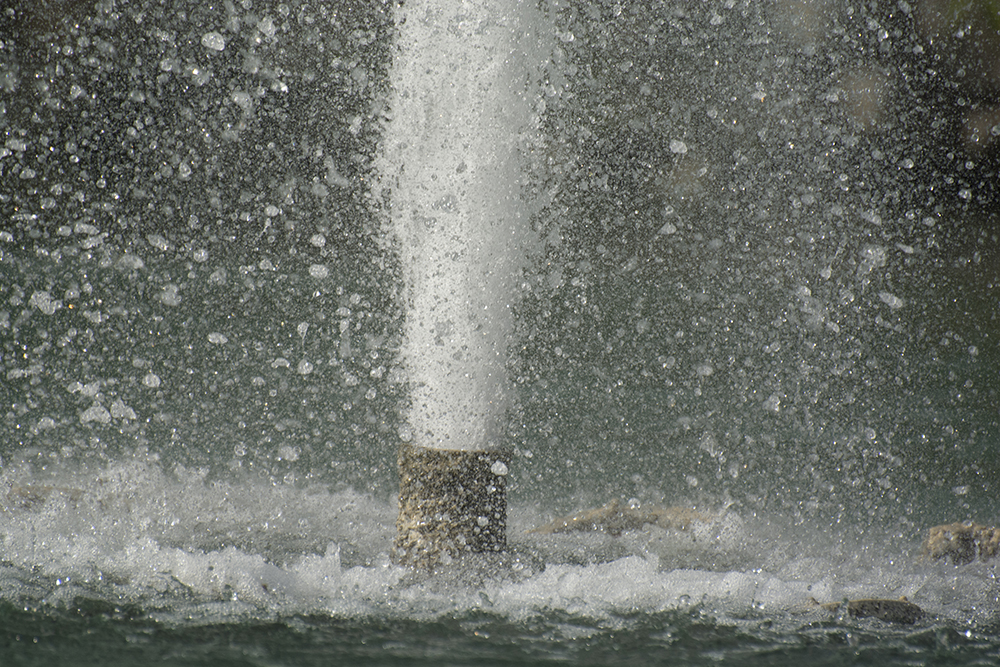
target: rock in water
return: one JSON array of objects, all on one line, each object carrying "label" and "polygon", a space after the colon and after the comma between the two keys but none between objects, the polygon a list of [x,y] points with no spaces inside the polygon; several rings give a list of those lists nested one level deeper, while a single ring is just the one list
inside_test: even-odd
[{"label": "rock in water", "polygon": [[922,553],[925,557],[936,560],[947,557],[957,564],[969,563],[978,558],[985,561],[1000,554],[1000,528],[986,526],[970,522],[968,523],[953,523],[936,526],[931,528],[923,545]]},{"label": "rock in water", "polygon": [[570,516],[558,519],[529,531],[530,533],[545,534],[576,532],[604,532],[616,537],[626,530],[636,530],[647,524],[653,524],[665,529],[687,530],[694,521],[709,524],[719,519],[717,515],[701,513],[690,508],[680,507],[643,507],[633,503],[626,504],[616,499],[599,508],[587,510]]},{"label": "rock in water", "polygon": [[896,600],[875,598],[869,599],[846,600],[842,602],[821,603],[810,597],[810,609],[834,613],[845,611],[850,616],[854,618],[862,618],[873,617],[885,622],[905,624],[913,624],[924,615],[923,610],[904,596]]}]

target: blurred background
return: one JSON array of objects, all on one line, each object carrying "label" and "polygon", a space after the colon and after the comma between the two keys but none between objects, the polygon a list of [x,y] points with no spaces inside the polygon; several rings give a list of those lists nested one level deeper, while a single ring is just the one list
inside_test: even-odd
[{"label": "blurred background", "polygon": [[[553,26],[551,57],[539,66],[539,134],[524,158],[540,241],[523,282],[518,338],[508,366],[518,394],[507,437],[516,454],[511,501],[547,503],[566,509],[620,495],[658,502],[737,503],[749,512],[780,509],[810,520],[963,518],[974,510],[996,516],[1000,467],[997,190],[1000,165],[1000,5],[995,1],[574,2],[550,1],[542,4]],[[396,359],[402,314],[392,242],[383,232],[387,210],[373,168],[385,119],[393,29],[389,2],[104,2],[14,2],[0,16],[0,456],[8,479],[50,479],[140,453],[158,458],[165,469],[195,469],[210,477],[360,488],[387,497],[395,492],[395,451],[405,384]]]}]

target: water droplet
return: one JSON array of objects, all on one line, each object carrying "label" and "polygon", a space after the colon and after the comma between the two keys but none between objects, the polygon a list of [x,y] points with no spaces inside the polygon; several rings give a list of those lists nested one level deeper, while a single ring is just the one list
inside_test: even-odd
[{"label": "water droplet", "polygon": [[901,298],[884,291],[879,293],[879,299],[893,310],[897,310],[905,305],[905,301]]},{"label": "water droplet", "polygon": [[272,18],[270,17],[265,17],[258,22],[257,27],[258,30],[267,37],[270,38],[274,36],[276,32],[276,27]]},{"label": "water droplet", "polygon": [[96,403],[80,414],[80,419],[81,423],[87,423],[93,421],[106,424],[111,422],[111,414],[101,405]]},{"label": "water droplet", "polygon": [[112,403],[110,410],[111,417],[118,419],[135,420],[137,416],[133,409],[125,404],[120,397]]},{"label": "water droplet", "polygon": [[216,51],[222,51],[225,47],[225,40],[221,34],[215,31],[211,31],[203,35],[201,41],[202,45],[207,48]]},{"label": "water droplet", "polygon": [[278,448],[278,459],[293,462],[298,460],[301,452],[300,448],[289,445],[283,445]]},{"label": "water droplet", "polygon": [[152,246],[162,251],[167,251],[170,247],[170,245],[166,238],[159,234],[149,234],[146,238],[147,242]]},{"label": "water droplet", "polygon": [[35,291],[29,300],[29,304],[35,306],[38,310],[47,315],[52,315],[57,310],[62,307],[62,300],[52,299],[50,292]]}]

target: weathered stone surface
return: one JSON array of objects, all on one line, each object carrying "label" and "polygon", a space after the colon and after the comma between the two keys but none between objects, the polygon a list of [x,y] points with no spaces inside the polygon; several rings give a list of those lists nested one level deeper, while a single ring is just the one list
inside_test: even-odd
[{"label": "weathered stone surface", "polygon": [[603,532],[616,536],[625,531],[638,529],[647,524],[653,524],[665,529],[687,530],[693,522],[711,523],[717,520],[718,516],[699,512],[690,508],[680,507],[643,507],[637,504],[627,504],[616,499],[599,508],[587,510],[570,516],[558,519],[528,532],[539,534],[546,534],[576,532]]},{"label": "weathered stone surface", "polygon": [[971,523],[955,523],[940,525],[931,528],[924,543],[922,552],[925,557],[936,560],[948,559],[957,564],[968,563],[978,559],[985,561],[1000,554],[1000,528],[982,525]]},{"label": "weathered stone surface", "polygon": [[506,549],[506,476],[510,453],[501,450],[471,451],[430,449],[403,444],[400,448],[398,461],[400,478],[399,511],[397,521],[397,534],[393,555],[397,563],[422,568],[430,568],[470,552],[497,552]]}]

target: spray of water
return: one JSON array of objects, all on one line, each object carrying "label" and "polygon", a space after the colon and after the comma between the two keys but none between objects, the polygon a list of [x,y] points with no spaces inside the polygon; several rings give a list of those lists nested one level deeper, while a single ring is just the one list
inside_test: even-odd
[{"label": "spray of water", "polygon": [[523,200],[522,155],[527,137],[535,126],[529,52],[532,21],[526,2],[462,3],[408,2],[399,14],[397,46],[391,73],[394,89],[382,163],[384,183],[391,191],[391,227],[397,241],[404,275],[406,318],[402,355],[411,387],[411,405],[403,438],[419,446],[447,449],[484,449],[495,445],[506,400],[505,362],[512,329],[512,308],[529,238],[528,210]]}]

